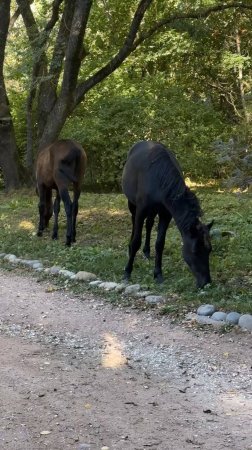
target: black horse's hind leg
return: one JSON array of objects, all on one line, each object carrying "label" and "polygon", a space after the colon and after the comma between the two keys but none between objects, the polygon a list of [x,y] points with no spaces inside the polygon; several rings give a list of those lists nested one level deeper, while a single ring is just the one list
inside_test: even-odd
[{"label": "black horse's hind leg", "polygon": [[76,220],[78,212],[78,202],[80,195],[81,191],[78,189],[74,187],[74,194],[72,208],[72,242],[76,242]]},{"label": "black horse's hind leg", "polygon": [[150,257],[150,245],[151,233],[154,223],[155,215],[151,215],[147,217],[146,222],[146,232],[145,243],[143,248],[143,252],[146,258],[149,259]]},{"label": "black horse's hind leg", "polygon": [[39,201],[38,207],[39,211],[39,222],[38,227],[37,236],[41,237],[43,233],[43,231],[45,227],[45,220],[46,200],[46,188],[42,185],[38,187]]},{"label": "black horse's hind leg", "polygon": [[53,228],[52,239],[57,240],[58,238],[58,217],[60,210],[60,196],[58,190],[56,193],[56,197],[54,201],[54,207],[53,205],[54,213],[54,224]]},{"label": "black horse's hind leg", "polygon": [[129,259],[124,272],[124,279],[129,280],[133,267],[134,260],[135,256],[141,245],[142,231],[143,226],[146,215],[144,211],[140,210],[141,211],[136,211],[136,214],[134,218],[134,223],[132,231],[133,235],[129,246]]},{"label": "black horse's hind leg", "polygon": [[65,188],[59,191],[60,196],[62,200],[63,201],[67,219],[67,223],[66,240],[66,245],[69,246],[71,245],[72,239],[72,203],[68,190]]},{"label": "black horse's hind leg", "polygon": [[157,238],[155,246],[156,253],[155,260],[154,276],[155,280],[159,283],[163,283],[162,266],[162,259],[163,251],[165,243],[165,238],[167,229],[172,217],[171,215],[166,215],[165,217],[163,216],[159,216],[158,231]]}]

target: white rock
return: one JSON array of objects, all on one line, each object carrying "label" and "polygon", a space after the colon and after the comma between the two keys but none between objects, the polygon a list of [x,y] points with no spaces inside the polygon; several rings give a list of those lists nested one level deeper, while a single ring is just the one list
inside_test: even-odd
[{"label": "white rock", "polygon": [[99,288],[101,288],[108,291],[111,290],[115,289],[115,288],[118,284],[115,282],[103,282],[99,284]]},{"label": "white rock", "polygon": [[145,301],[149,304],[158,304],[164,302],[164,298],[162,296],[154,295],[149,295],[145,297]]},{"label": "white rock", "polygon": [[215,312],[215,308],[214,305],[206,304],[202,305],[197,309],[197,314],[203,316],[210,316]]},{"label": "white rock", "polygon": [[93,273],[88,272],[84,271],[78,271],[75,276],[75,280],[84,281],[86,281],[97,280],[97,276]]},{"label": "white rock", "polygon": [[134,284],[136,285],[130,285],[126,287],[124,292],[125,292],[126,295],[134,294],[140,290],[141,286],[138,284]]},{"label": "white rock", "polygon": [[60,270],[62,270],[61,267],[57,266],[52,266],[49,270],[50,273],[54,275],[58,275]]},{"label": "white rock", "polygon": [[42,269],[43,268],[43,264],[40,262],[35,262],[37,263],[33,263],[32,268],[35,269]]},{"label": "white rock", "polygon": [[214,320],[221,321],[225,321],[227,316],[228,315],[224,312],[220,311],[216,311],[216,313],[215,311],[211,317]]},{"label": "white rock", "polygon": [[252,331],[252,315],[248,314],[243,314],[245,315],[241,315],[241,316],[238,323],[241,328],[244,329],[249,330],[247,331]]},{"label": "white rock", "polygon": [[239,320],[239,319],[241,316],[241,314],[237,312],[231,312],[227,314],[226,321],[227,323],[235,325],[238,324]]},{"label": "white rock", "polygon": [[59,275],[69,278],[71,278],[74,274],[75,276],[74,272],[69,271],[65,269],[61,269],[60,271],[59,269]]},{"label": "white rock", "polygon": [[139,298],[144,298],[148,296],[150,296],[153,294],[149,291],[139,291],[135,293],[135,296]]},{"label": "white rock", "polygon": [[120,292],[124,291],[126,287],[126,284],[124,283],[120,283],[115,287],[115,291]]},{"label": "white rock", "polygon": [[13,260],[17,259],[16,255],[12,254],[9,254],[5,255],[3,259],[6,260],[10,262],[15,261]]},{"label": "white rock", "polygon": [[93,287],[95,287],[99,286],[102,282],[101,280],[97,280],[89,282],[89,285]]}]

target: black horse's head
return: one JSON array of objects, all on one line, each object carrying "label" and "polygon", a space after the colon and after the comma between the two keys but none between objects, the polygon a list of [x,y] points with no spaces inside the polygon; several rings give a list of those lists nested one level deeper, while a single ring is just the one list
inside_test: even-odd
[{"label": "black horse's head", "polygon": [[184,259],[188,265],[192,272],[196,278],[197,286],[199,288],[203,288],[207,284],[211,282],[211,279],[209,265],[209,256],[212,249],[211,245],[210,236],[209,232],[213,224],[213,222],[207,225],[203,224],[199,221],[196,221],[190,228],[188,232],[183,235],[183,255]]}]

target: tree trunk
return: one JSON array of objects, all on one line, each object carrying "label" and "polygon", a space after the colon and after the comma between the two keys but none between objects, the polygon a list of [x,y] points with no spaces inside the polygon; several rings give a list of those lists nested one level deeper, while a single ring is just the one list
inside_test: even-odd
[{"label": "tree trunk", "polygon": [[10,0],[1,0],[0,5],[0,166],[3,173],[5,188],[7,190],[19,187],[20,182],[18,172],[18,156],[13,124],[9,109],[3,73],[3,68],[5,52],[5,48],[10,18]]},{"label": "tree trunk", "polygon": [[[249,120],[248,119],[247,108],[245,98],[244,86],[243,75],[243,69],[242,64],[239,64],[238,71],[238,83],[240,94],[241,103],[243,111],[244,118],[246,123],[248,124]],[[237,53],[240,57],[242,55],[241,50],[241,34],[239,30],[237,28],[236,33],[236,45]]]},{"label": "tree trunk", "polygon": [[0,105],[0,144],[1,142],[0,151],[0,166],[2,170],[3,174],[5,189],[7,190],[14,189],[19,187],[20,183],[18,172],[17,154],[17,150],[13,126],[12,119],[9,113],[9,109],[7,105],[2,102]]}]

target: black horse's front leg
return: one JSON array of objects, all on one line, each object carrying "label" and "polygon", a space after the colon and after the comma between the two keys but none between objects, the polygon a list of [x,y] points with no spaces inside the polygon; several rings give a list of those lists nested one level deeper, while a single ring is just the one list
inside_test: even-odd
[{"label": "black horse's front leg", "polygon": [[171,219],[171,216],[166,215],[168,216],[166,217],[159,216],[158,231],[157,238],[155,246],[156,253],[155,258],[154,279],[159,283],[163,283],[162,264],[162,258],[165,242],[165,238],[167,229]]},{"label": "black horse's front leg", "polygon": [[148,259],[150,258],[150,246],[151,232],[154,224],[154,220],[155,216],[151,215],[147,217],[146,222],[146,232],[145,243],[143,249],[144,256]]}]

